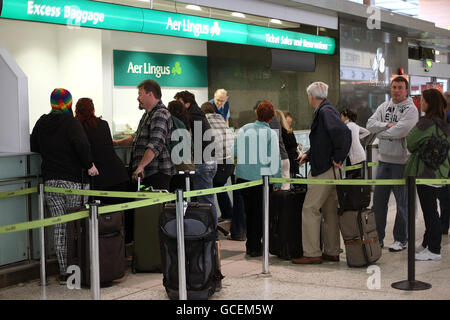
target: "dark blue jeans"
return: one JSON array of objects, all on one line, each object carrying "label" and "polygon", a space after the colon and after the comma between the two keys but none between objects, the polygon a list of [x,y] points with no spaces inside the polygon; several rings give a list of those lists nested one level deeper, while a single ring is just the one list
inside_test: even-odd
[{"label": "dark blue jeans", "polygon": [[[220,187],[224,186],[227,182],[228,178],[233,174],[234,170],[234,164],[217,164],[217,172],[213,180],[213,187]],[[218,203],[221,213],[221,218],[226,219],[232,219],[232,212],[233,208],[227,192],[217,193],[217,199]]]},{"label": "dark blue jeans", "polygon": [[[372,208],[375,214],[377,231],[379,236],[380,243],[383,244],[384,239],[388,208],[388,204],[391,191],[393,191],[397,205],[397,210],[393,233],[394,240],[406,244],[408,240],[407,226],[408,222],[407,185],[391,185],[393,186],[376,185],[374,191],[373,206]],[[389,163],[379,161],[379,166],[378,164],[376,179],[402,179],[404,171],[405,165]]]},{"label": "dark blue jeans", "polygon": [[[214,162],[213,164],[201,163],[203,164],[195,164],[195,173],[193,181],[194,188],[195,190],[208,189],[213,188],[213,180],[217,170],[217,163]],[[214,196],[212,193],[211,195],[199,196],[195,200],[201,203],[211,203],[213,212],[216,226],[218,221],[217,213]]]}]

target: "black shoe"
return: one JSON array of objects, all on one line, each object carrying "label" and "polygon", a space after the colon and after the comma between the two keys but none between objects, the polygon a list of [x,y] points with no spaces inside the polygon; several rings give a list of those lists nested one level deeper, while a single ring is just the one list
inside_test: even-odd
[{"label": "black shoe", "polygon": [[262,256],[262,250],[258,250],[260,251],[248,251],[246,252],[248,256],[249,255],[251,257],[258,257]]},{"label": "black shoe", "polygon": [[59,284],[61,285],[65,285],[67,284],[67,280],[69,276],[68,274],[60,274],[58,277]]}]

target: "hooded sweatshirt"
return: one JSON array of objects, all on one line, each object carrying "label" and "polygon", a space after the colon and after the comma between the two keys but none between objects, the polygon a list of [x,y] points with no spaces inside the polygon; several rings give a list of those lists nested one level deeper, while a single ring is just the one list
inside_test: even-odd
[{"label": "hooded sweatshirt", "polygon": [[[405,164],[410,154],[407,149],[406,137],[417,122],[419,117],[417,109],[410,97],[398,104],[396,104],[391,100],[380,105],[372,116],[368,120],[366,128],[372,133],[376,133],[379,140],[379,151],[378,159],[383,162],[399,164]],[[396,123],[393,127],[389,128],[385,127],[389,123]]]},{"label": "hooded sweatshirt", "polygon": [[40,153],[42,157],[41,171],[43,176],[44,181],[51,180],[62,180],[76,182],[81,182],[82,167],[87,170],[92,167],[93,161],[89,142],[81,123],[70,114],[57,114],[51,113],[42,116],[37,122],[32,131],[30,143],[31,151]]}]

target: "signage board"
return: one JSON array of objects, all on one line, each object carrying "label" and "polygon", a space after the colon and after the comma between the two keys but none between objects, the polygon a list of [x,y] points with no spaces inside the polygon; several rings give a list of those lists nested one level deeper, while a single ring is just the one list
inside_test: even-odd
[{"label": "signage board", "polygon": [[326,54],[334,54],[336,45],[334,38],[325,37],[277,29],[202,17],[181,14],[93,1],[81,0],[27,0],[23,1],[11,0],[0,0],[0,8],[3,6],[0,16],[2,18],[51,23],[64,25],[97,28],[182,37],[188,38],[241,44]]},{"label": "signage board", "polygon": [[136,86],[144,80],[151,79],[157,81],[161,87],[208,87],[207,62],[207,57],[199,56],[181,55],[117,50],[113,50],[114,72],[114,86]]}]

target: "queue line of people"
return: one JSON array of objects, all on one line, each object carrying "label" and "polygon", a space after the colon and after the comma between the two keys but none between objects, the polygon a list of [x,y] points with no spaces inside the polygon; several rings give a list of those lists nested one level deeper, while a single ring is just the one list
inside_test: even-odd
[{"label": "queue line of people", "polygon": [[[67,89],[55,89],[51,95],[51,112],[38,120],[31,135],[31,150],[42,154],[42,169],[45,185],[79,189],[88,187],[81,172],[84,168],[89,176],[97,176],[96,188],[107,190],[135,190],[129,186],[141,175],[144,184],[157,189],[173,189],[177,166],[173,163],[168,145],[171,141],[175,120],[181,122],[194,143],[190,159],[186,164],[195,169],[193,184],[195,189],[205,189],[224,185],[230,176],[236,183],[260,179],[263,174],[288,178],[298,173],[298,167],[308,161],[312,167],[308,178],[334,179],[334,168],[341,168],[345,160],[354,165],[366,159],[359,140],[369,132],[354,125],[355,114],[346,109],[341,113],[327,100],[328,86],[322,82],[314,82],[306,89],[309,103],[315,110],[310,136],[310,149],[300,157],[296,151],[297,145],[291,127],[293,115],[280,112],[268,101],[259,101],[254,109],[257,117],[257,122],[242,127],[235,135],[228,127],[229,111],[226,91],[218,89],[213,100],[199,107],[193,94],[188,91],[177,92],[167,109],[161,100],[161,88],[155,80],[145,80],[138,87],[139,109],[145,110],[136,132],[132,135],[119,140],[113,140],[107,122],[95,116],[95,109],[91,99],[83,98],[78,101],[74,118],[72,110],[72,97]],[[402,76],[392,80],[390,101],[382,104],[368,121],[367,129],[379,138],[379,165],[376,179],[395,179],[414,174],[420,178],[425,171],[428,178],[448,178],[449,163],[447,158],[432,174],[424,168],[424,163],[417,165],[422,170],[409,170],[417,149],[436,127],[448,139],[448,126],[444,109],[448,103],[438,90],[430,89],[434,98],[427,96],[429,89],[423,93],[422,108],[426,116],[419,121],[418,111],[407,94],[408,82]],[[310,185],[303,205],[302,230],[304,256],[291,261],[297,264],[320,263],[324,260],[339,261],[340,241],[337,214],[337,195],[334,185]],[[233,205],[225,192],[218,194],[218,202],[223,216],[232,217],[231,240],[246,240],[247,254],[253,257],[261,256],[262,188],[254,187],[233,192]],[[407,240],[407,195],[405,186],[376,186],[374,196],[374,209],[381,246],[384,239],[389,194],[393,189],[397,204],[397,214],[394,230],[394,242],[389,251],[397,252],[405,249]],[[416,257],[421,260],[435,260],[440,258],[440,246],[437,239],[437,198],[448,199],[448,188],[430,189],[425,185],[417,189],[428,196],[420,196],[426,224],[425,238]],[[61,216],[69,208],[81,205],[82,197],[51,194],[46,194],[46,202],[52,216]],[[55,227],[55,241],[61,277],[65,276],[66,260],[65,225],[61,224]],[[113,150],[113,146],[132,146],[132,153],[128,172]],[[211,203],[217,223],[218,219],[213,195],[198,197],[197,201]],[[126,232],[132,240],[132,222],[126,222]],[[207,140],[203,139],[209,128],[214,132]],[[239,153],[239,144],[244,140],[244,152]],[[221,148],[210,148],[210,143],[220,143]],[[290,184],[281,184],[281,190],[289,190]],[[323,233],[323,251],[320,247],[321,228]],[[251,163],[250,158],[256,154],[256,163]],[[258,132],[255,140],[249,132]],[[236,158],[233,164],[231,147]],[[262,143],[259,135],[262,131],[264,136]],[[249,141],[259,141],[253,147]],[[267,162],[267,157],[276,160]],[[201,131],[194,130],[200,125]]]}]

